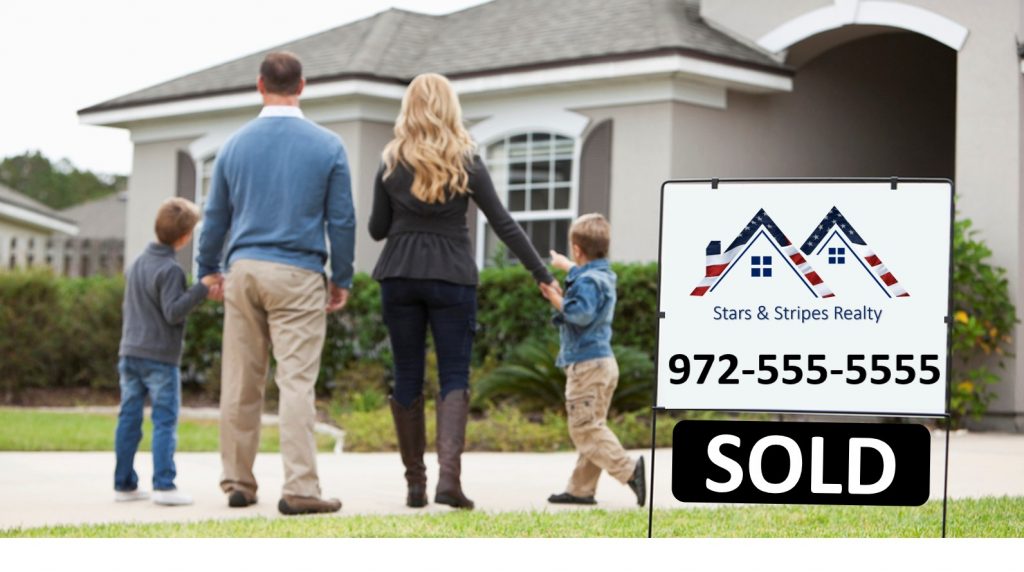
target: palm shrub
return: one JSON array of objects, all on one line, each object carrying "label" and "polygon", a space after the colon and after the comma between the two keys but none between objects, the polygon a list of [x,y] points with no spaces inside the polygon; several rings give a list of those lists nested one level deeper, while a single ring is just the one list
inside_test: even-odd
[{"label": "palm shrub", "polygon": [[[474,389],[475,402],[477,406],[501,402],[515,405],[526,411],[542,411],[561,410],[564,406],[564,397],[566,380],[564,371],[555,365],[559,343],[551,336],[530,338],[516,346],[502,363],[481,378]],[[614,346],[613,350],[619,365],[620,373],[619,383],[611,404],[611,409],[618,412],[633,411],[650,405],[654,378],[654,366],[647,353],[627,346]]]},{"label": "palm shrub", "polygon": [[999,380],[998,370],[1003,368],[1002,358],[1010,354],[1011,334],[1017,320],[1010,293],[1005,270],[988,262],[993,252],[978,236],[969,219],[960,219],[954,223],[953,254],[953,285],[952,370],[950,374],[950,411],[956,423],[961,425],[966,417],[981,417],[994,397],[991,386]]}]

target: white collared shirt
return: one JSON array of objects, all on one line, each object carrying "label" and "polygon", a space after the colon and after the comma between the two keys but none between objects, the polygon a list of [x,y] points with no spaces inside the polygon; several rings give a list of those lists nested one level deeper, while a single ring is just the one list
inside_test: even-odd
[{"label": "white collared shirt", "polygon": [[300,108],[296,106],[282,105],[268,105],[263,107],[258,117],[287,117],[304,118],[304,115]]}]

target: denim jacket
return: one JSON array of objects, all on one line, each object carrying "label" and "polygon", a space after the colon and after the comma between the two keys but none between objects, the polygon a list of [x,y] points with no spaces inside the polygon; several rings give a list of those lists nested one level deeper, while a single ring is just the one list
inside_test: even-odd
[{"label": "denim jacket", "polygon": [[592,359],[613,356],[610,342],[612,335],[612,322],[616,301],[616,276],[606,259],[597,259],[584,265],[571,268],[566,279],[562,311],[556,314],[552,322],[560,329],[560,350],[556,362],[557,367],[565,367],[570,364]]}]

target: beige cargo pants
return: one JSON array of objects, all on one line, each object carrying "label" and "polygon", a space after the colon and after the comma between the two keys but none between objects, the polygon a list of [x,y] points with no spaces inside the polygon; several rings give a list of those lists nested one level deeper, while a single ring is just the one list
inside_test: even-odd
[{"label": "beige cargo pants", "polygon": [[570,436],[579,454],[577,462],[567,486],[567,492],[575,496],[585,497],[594,495],[602,468],[620,482],[625,483],[632,477],[636,462],[629,457],[616,436],[606,425],[607,416],[611,400],[618,383],[619,371],[614,356],[583,361],[569,365],[566,369],[566,401]]},{"label": "beige cargo pants", "polygon": [[321,355],[326,333],[326,286],[323,274],[283,264],[252,260],[240,260],[233,263],[226,281],[220,408],[220,449],[223,468],[221,486],[225,493],[237,489],[254,496],[257,488],[253,467],[260,441],[260,426],[271,348],[276,362],[275,381],[279,390],[280,447],[285,476],[283,494],[319,498],[320,490],[316,464],[314,387],[319,373]]}]

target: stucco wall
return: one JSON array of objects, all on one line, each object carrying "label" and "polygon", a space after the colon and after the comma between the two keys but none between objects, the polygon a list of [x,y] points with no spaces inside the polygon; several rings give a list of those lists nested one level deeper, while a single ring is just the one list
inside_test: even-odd
[{"label": "stucco wall", "polygon": [[630,106],[597,108],[577,110],[592,119],[596,123],[608,118],[613,121],[610,218],[612,222],[611,258],[621,261],[649,261],[658,259],[658,221],[661,184],[671,176],[673,103],[665,102]]},{"label": "stucco wall", "polygon": [[126,209],[125,250],[125,262],[130,264],[154,238],[154,222],[157,211],[161,203],[168,198],[175,196],[177,180],[177,151],[186,150],[192,139],[175,139],[150,143],[136,143],[134,147],[132,172],[130,177]]},{"label": "stucco wall", "polygon": [[324,124],[327,128],[339,134],[345,142],[352,172],[353,198],[356,210],[357,226],[355,266],[357,271],[371,271],[384,244],[372,240],[368,234],[367,227],[373,200],[373,182],[380,160],[380,156],[384,146],[392,137],[393,124],[374,121],[359,120]]}]

